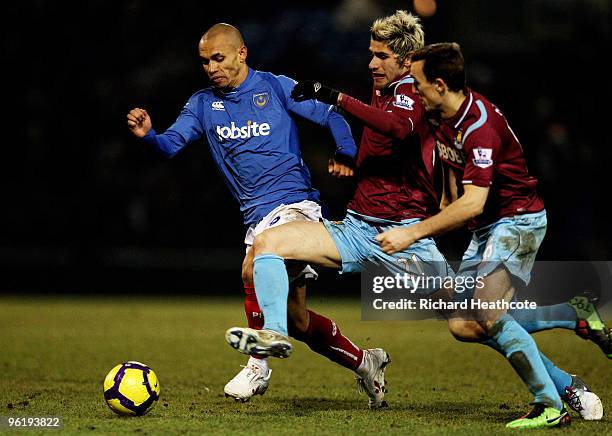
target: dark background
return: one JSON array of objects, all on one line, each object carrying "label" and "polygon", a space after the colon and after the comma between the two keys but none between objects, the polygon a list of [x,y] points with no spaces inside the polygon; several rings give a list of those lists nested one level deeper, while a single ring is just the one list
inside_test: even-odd
[{"label": "dark background", "polygon": [[[369,26],[374,18],[413,7],[412,2],[366,0],[290,2],[112,1],[61,2],[26,0],[3,5],[1,43],[3,128],[0,161],[0,292],[218,292],[239,294],[244,232],[238,208],[211,160],[206,142],[193,143],[171,160],[163,160],[129,134],[124,117],[132,106],[146,107],[158,132],[169,127],[190,95],[207,84],[197,58],[197,43],[202,33],[215,22],[230,22],[242,30],[249,52],[249,66],[300,79],[314,78],[367,101],[371,85],[368,69]],[[427,43],[454,40],[462,44],[468,64],[468,84],[502,108],[525,149],[531,172],[538,177],[549,215],[549,230],[539,258],[550,260],[611,260],[612,250],[608,201],[611,186],[607,169],[612,154],[609,133],[610,70],[602,64],[610,54],[612,1],[543,0],[439,0],[436,15],[423,19]],[[303,154],[333,218],[341,218],[352,191],[352,182],[339,181],[326,174],[326,161],[334,147],[329,134],[317,126],[300,122]],[[456,261],[466,246],[465,232],[439,239],[443,252]],[[320,285],[331,291],[358,290],[358,282],[325,274]],[[350,120],[356,139],[360,134],[360,125]]]}]

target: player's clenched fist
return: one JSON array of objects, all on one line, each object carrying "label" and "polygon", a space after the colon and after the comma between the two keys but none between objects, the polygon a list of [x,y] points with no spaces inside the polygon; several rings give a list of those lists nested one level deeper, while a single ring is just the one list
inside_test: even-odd
[{"label": "player's clenched fist", "polygon": [[133,108],[127,115],[127,123],[128,127],[133,134],[138,137],[144,137],[148,131],[152,128],[151,120],[146,110],[138,108]]},{"label": "player's clenched fist", "polygon": [[355,174],[353,168],[349,165],[338,160],[334,159],[329,159],[328,164],[328,173],[339,178],[346,178],[351,177]]},{"label": "player's clenched fist", "polygon": [[393,254],[403,250],[411,245],[419,239],[419,238],[410,227],[395,227],[385,232],[378,234],[375,238],[379,243],[383,251],[388,254]]}]

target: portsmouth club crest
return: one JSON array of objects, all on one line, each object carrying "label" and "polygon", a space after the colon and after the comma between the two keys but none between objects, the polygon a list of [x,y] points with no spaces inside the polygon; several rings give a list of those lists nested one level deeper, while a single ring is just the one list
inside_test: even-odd
[{"label": "portsmouth club crest", "polygon": [[264,92],[260,93],[256,93],[252,95],[254,105],[258,108],[262,109],[268,104],[269,100],[269,93],[267,92]]}]

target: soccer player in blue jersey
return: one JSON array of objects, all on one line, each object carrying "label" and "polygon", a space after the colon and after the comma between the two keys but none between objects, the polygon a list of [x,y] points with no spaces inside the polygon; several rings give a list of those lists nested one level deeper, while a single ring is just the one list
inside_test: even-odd
[{"label": "soccer player in blue jersey", "polygon": [[[246,293],[245,310],[251,328],[261,328],[263,320],[253,287],[251,246],[256,235],[269,228],[291,221],[318,221],[322,218],[318,191],[312,187],[309,170],[302,160],[294,116],[300,116],[329,129],[337,145],[335,156],[329,163],[329,172],[338,177],[352,176],[353,170],[349,164],[356,154],[356,146],[348,125],[332,106],[315,101],[297,102],[289,95],[296,82],[289,78],[251,69],[246,65],[247,50],[240,32],[231,25],[222,23],[212,26],[199,41],[199,54],[205,74],[210,79],[212,86],[195,93],[187,102],[174,124],[161,135],[154,131],[149,113],[143,108],[133,108],[127,116],[127,124],[132,133],[171,158],[188,144],[206,137],[212,156],[233,196],[238,200],[247,230],[245,240],[246,252],[242,273]],[[371,350],[362,350],[343,336],[335,322],[306,308],[304,279],[317,275],[310,267],[300,264],[291,273],[292,291],[288,306],[288,315],[291,335],[309,345],[311,349],[356,372],[362,378],[376,378],[378,368],[368,363],[373,357]],[[226,395],[244,401],[256,394],[263,394],[267,389],[271,373],[265,357],[252,355],[246,367],[224,387]]]}]

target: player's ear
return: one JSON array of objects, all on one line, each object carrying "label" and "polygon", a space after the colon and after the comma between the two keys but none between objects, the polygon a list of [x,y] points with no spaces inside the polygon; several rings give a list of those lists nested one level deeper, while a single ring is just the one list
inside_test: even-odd
[{"label": "player's ear", "polygon": [[438,94],[442,95],[446,92],[447,86],[443,79],[439,78],[437,78],[434,80],[434,84],[436,92],[438,92]]},{"label": "player's ear", "polygon": [[410,71],[411,62],[411,58],[408,54],[402,64],[402,66],[405,68],[409,71]]},{"label": "player's ear", "polygon": [[247,56],[247,47],[244,45],[243,44],[239,50],[239,59],[241,63],[245,63]]}]

